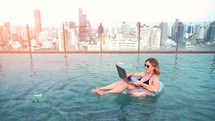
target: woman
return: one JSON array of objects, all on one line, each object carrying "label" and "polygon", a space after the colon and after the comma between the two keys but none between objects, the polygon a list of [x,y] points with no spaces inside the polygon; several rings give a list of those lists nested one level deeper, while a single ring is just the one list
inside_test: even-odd
[{"label": "woman", "polygon": [[[121,93],[127,89],[129,94],[133,96],[148,96],[152,93],[156,93],[159,91],[160,85],[159,77],[158,77],[160,73],[160,69],[158,61],[154,58],[148,58],[145,62],[144,66],[145,66],[146,71],[145,72],[141,72],[133,73],[128,74],[128,79],[127,81],[121,80],[117,82],[115,82],[111,84],[100,88],[98,87],[91,91],[98,93],[96,94],[102,95],[116,93]],[[142,77],[136,81],[132,79],[131,81],[129,78],[133,78],[134,77]]]}]

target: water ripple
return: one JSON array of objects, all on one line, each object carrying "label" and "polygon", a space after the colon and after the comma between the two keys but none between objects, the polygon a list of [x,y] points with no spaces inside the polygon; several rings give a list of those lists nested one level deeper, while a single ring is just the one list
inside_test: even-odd
[{"label": "water ripple", "polygon": [[[0,70],[0,120],[77,120],[82,121],[112,120],[160,120],[201,120],[214,121],[215,106],[214,102],[215,98],[214,95],[215,91],[214,88],[215,84],[214,79],[214,64],[213,55],[161,55],[141,54],[139,55],[69,55],[66,59],[61,55],[34,55],[31,61],[28,55],[1,55]],[[120,79],[115,68],[115,64],[119,64],[125,68],[127,72],[144,71],[143,64],[148,57],[154,57],[158,59],[160,63],[161,71],[160,80],[165,84],[165,91],[161,96],[153,98],[135,98],[122,94],[116,94],[103,96],[99,96],[89,91],[97,86],[104,86]]]}]

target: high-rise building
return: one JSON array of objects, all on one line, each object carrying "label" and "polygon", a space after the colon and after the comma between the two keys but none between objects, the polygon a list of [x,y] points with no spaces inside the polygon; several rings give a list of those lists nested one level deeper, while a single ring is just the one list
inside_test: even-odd
[{"label": "high-rise building", "polygon": [[140,29],[140,33],[141,41],[142,45],[141,45],[143,48],[151,46],[150,45],[150,40],[149,42],[150,36],[150,30],[149,26],[148,26],[144,24]]},{"label": "high-rise building", "polygon": [[150,43],[151,47],[156,48],[160,48],[160,30],[158,26],[154,26],[151,30],[150,37]]},{"label": "high-rise building", "polygon": [[11,39],[10,27],[10,23],[9,22],[5,22],[3,26],[0,26],[0,46],[1,44],[4,45],[8,45],[6,44],[10,41],[7,40]]},{"label": "high-rise building", "polygon": [[207,42],[211,42],[215,41],[215,21],[214,21],[212,22],[211,22],[207,31],[206,37],[205,40]]},{"label": "high-rise building", "polygon": [[83,14],[83,11],[80,7],[79,10],[79,41],[87,41],[87,37],[89,36],[87,30],[87,18],[86,14]]},{"label": "high-rise building", "polygon": [[189,36],[193,35],[194,31],[194,25],[193,27],[192,23],[188,26],[187,31],[187,32]]},{"label": "high-rise building", "polygon": [[204,29],[202,24],[197,24],[199,25],[195,25],[195,29],[194,33],[197,39],[201,39],[201,41],[204,37],[205,30]]},{"label": "high-rise building", "polygon": [[75,22],[74,22],[68,21],[70,22],[65,22],[64,30],[65,34],[64,32],[65,40],[67,48],[68,49],[74,46],[75,46],[76,42],[77,44],[76,31],[76,27]]},{"label": "high-rise building", "polygon": [[8,44],[7,35],[6,27],[2,26],[0,26],[0,45],[6,46]]},{"label": "high-rise building", "polygon": [[4,27],[5,25],[8,36],[10,36],[11,33],[10,28],[10,23],[9,22],[5,22]]},{"label": "high-rise building", "polygon": [[40,10],[34,10],[35,26],[36,34],[37,38],[39,34],[41,31],[42,33],[42,28],[41,17]]},{"label": "high-rise building", "polygon": [[175,22],[172,27],[171,35],[171,39],[175,41],[177,41],[178,39],[179,42],[184,40],[184,24],[183,23],[178,20],[180,19],[176,19]]},{"label": "high-rise building", "polygon": [[161,22],[159,26],[161,31],[160,39],[161,43],[161,46],[164,46],[166,41],[167,41],[168,33],[168,23],[166,22]]},{"label": "high-rise building", "polygon": [[126,22],[122,22],[121,29],[123,37],[124,38],[128,38],[129,32],[128,28],[129,30],[129,26]]},{"label": "high-rise building", "polygon": [[98,38],[102,37],[102,35],[104,32],[104,28],[101,22],[100,25],[98,27]]}]

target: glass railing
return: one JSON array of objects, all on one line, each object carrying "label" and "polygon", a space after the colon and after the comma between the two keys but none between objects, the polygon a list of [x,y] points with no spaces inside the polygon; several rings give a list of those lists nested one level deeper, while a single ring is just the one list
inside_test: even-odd
[{"label": "glass railing", "polygon": [[135,24],[128,24],[124,22],[118,27],[111,27],[103,25],[102,24],[97,27],[93,27],[87,24],[76,26],[77,25],[69,26],[65,22],[57,28],[46,28],[37,33],[34,31],[35,27],[23,26],[14,26],[14,28],[19,28],[21,32],[14,33],[8,32],[6,26],[1,26],[0,53],[215,53],[215,21],[211,22],[200,22],[195,25],[193,24],[187,25],[181,22],[176,19],[175,23],[171,24],[165,22],[161,22],[156,25],[152,26],[147,26],[147,23],[138,22]]}]

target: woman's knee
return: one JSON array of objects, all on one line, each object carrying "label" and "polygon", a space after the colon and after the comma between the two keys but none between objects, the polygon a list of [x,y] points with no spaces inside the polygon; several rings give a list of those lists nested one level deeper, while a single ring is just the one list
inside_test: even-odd
[{"label": "woman's knee", "polygon": [[127,89],[131,90],[136,88],[136,87],[130,84],[127,84]]}]

